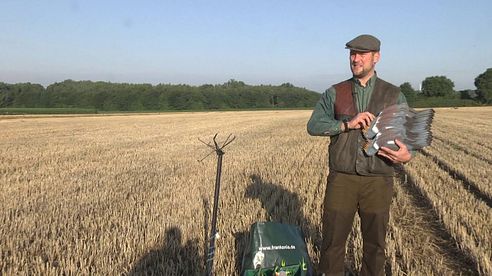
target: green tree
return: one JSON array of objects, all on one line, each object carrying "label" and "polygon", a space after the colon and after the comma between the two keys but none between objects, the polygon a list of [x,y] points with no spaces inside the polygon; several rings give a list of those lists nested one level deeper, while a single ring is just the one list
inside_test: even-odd
[{"label": "green tree", "polygon": [[425,96],[432,97],[453,97],[455,93],[454,90],[454,84],[451,80],[444,76],[434,76],[428,77],[422,82],[422,91]]},{"label": "green tree", "polygon": [[408,102],[412,102],[415,101],[417,96],[416,92],[409,82],[406,82],[402,84],[401,83],[400,88],[401,92],[404,94]]},{"label": "green tree", "polygon": [[13,91],[12,85],[6,83],[0,82],[0,107],[11,107],[14,101],[15,97]]},{"label": "green tree", "polygon": [[474,83],[477,89],[477,95],[479,100],[484,103],[492,103],[492,68],[488,68],[485,72],[476,77]]},{"label": "green tree", "polygon": [[460,94],[460,99],[472,100],[476,100],[477,98],[477,94],[476,90],[473,90],[468,89],[464,90],[461,90],[457,92]]},{"label": "green tree", "polygon": [[224,86],[229,87],[235,88],[247,86],[246,85],[244,82],[235,80],[234,79],[230,79],[228,82],[224,83]]},{"label": "green tree", "polygon": [[14,101],[13,106],[18,107],[39,107],[39,100],[41,95],[44,91],[44,87],[39,84],[25,83],[18,83],[11,86],[15,92],[15,97]]}]

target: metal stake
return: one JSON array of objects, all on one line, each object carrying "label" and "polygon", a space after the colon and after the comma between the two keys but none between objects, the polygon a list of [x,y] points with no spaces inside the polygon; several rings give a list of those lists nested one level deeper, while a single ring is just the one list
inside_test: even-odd
[{"label": "metal stake", "polygon": [[[210,235],[209,240],[210,241],[206,260],[206,276],[213,276],[213,265],[215,253],[215,242],[218,237],[218,233],[216,225],[217,223],[217,217],[219,201],[220,183],[221,179],[222,161],[224,153],[223,149],[233,141],[236,137],[229,135],[223,145],[220,147],[216,140],[217,134],[214,135],[213,140],[214,146],[199,139],[201,142],[210,147],[216,152],[218,158],[217,161],[216,179],[215,184],[214,201],[212,219],[211,231]],[[210,155],[209,153],[205,158]]]}]

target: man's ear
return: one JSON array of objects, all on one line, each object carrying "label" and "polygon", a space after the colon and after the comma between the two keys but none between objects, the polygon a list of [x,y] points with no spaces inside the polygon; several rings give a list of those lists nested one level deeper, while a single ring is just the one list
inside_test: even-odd
[{"label": "man's ear", "polygon": [[378,61],[379,63],[380,56],[380,52],[376,52],[373,54],[374,63],[375,65]]}]

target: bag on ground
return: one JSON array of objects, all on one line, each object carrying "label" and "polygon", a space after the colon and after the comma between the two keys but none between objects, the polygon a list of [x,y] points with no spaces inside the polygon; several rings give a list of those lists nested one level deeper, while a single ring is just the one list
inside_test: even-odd
[{"label": "bag on ground", "polygon": [[241,276],[305,276],[313,274],[311,264],[302,232],[298,226],[273,222],[257,222],[252,225],[250,230],[248,243],[243,256]]}]

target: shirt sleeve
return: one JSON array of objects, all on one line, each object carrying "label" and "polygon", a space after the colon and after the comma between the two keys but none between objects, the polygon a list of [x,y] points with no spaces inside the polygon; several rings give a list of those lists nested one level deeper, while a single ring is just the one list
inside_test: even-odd
[{"label": "shirt sleeve", "polygon": [[342,121],[336,120],[334,114],[334,107],[336,92],[335,94],[335,89],[332,87],[323,93],[320,99],[317,103],[309,120],[307,126],[307,130],[310,135],[317,136],[331,136],[339,134],[341,131],[340,124],[341,126]]}]

